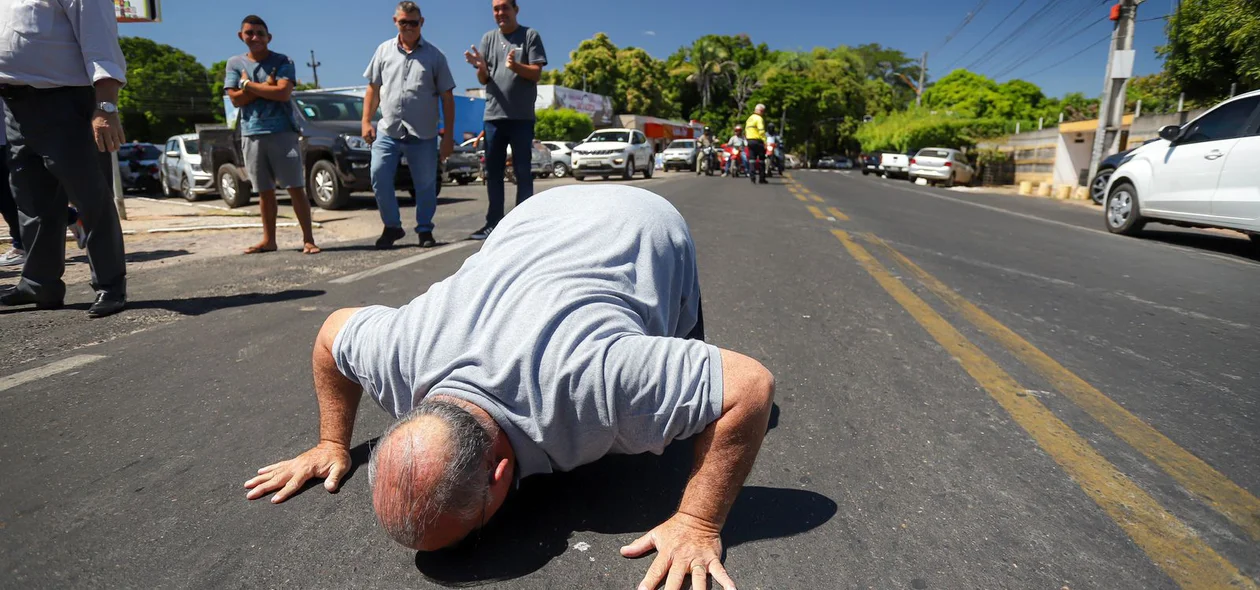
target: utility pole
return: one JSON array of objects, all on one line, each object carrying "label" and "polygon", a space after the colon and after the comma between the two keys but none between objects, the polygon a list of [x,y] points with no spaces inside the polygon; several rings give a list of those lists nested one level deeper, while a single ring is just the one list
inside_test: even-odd
[{"label": "utility pole", "polygon": [[320,62],[316,61],[314,49],[310,51],[311,59],[306,65],[312,68],[313,72],[314,84],[316,88],[320,87],[318,76],[318,67],[322,65]]},{"label": "utility pole", "polygon": [[1114,151],[1123,123],[1126,98],[1127,83],[1132,74],[1135,54],[1134,48],[1134,34],[1137,6],[1142,0],[1119,0],[1119,13],[1113,33],[1099,112],[1099,122],[1093,146],[1087,178],[1091,181],[1097,174],[1100,163],[1107,153]]},{"label": "utility pole", "polygon": [[924,90],[928,53],[924,52],[922,57],[918,88],[917,91],[916,106],[921,106],[922,102],[922,97]]}]

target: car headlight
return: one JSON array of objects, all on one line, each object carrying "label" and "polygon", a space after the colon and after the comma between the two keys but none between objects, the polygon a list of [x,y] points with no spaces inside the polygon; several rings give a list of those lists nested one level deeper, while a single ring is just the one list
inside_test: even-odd
[{"label": "car headlight", "polygon": [[343,139],[349,149],[357,151],[371,151],[371,145],[363,138],[359,136],[349,135],[342,135]]},{"label": "car headlight", "polygon": [[192,171],[197,172],[202,172],[202,169],[199,163],[190,163],[189,166]]}]

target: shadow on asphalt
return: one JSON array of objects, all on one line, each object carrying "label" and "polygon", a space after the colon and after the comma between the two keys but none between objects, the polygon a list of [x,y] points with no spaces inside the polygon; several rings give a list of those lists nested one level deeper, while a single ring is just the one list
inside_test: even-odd
[{"label": "shadow on asphalt", "polygon": [[[315,297],[324,295],[327,291],[317,290],[302,289],[282,291],[275,293],[249,293],[220,296],[197,297],[183,299],[130,301],[127,306],[127,310],[161,309],[188,316],[196,316],[223,309],[290,301]],[[0,310],[0,316],[31,311],[32,307],[25,306]],[[66,305],[63,309],[85,311],[91,306],[88,302],[70,305]]]},{"label": "shadow on asphalt", "polygon": [[[640,535],[668,519],[678,506],[692,463],[692,443],[684,440],[669,447],[663,455],[610,456],[570,472],[528,477],[487,526],[456,547],[435,552],[417,552],[414,565],[425,578],[447,587],[469,587],[519,578],[537,571],[567,551],[577,532],[587,531],[607,535]],[[752,486],[743,488],[731,512],[722,536],[726,549],[757,540],[787,537],[807,532],[829,521],[839,509],[833,500],[809,490]]]},{"label": "shadow on asphalt", "polygon": [[1146,229],[1136,236],[1140,239],[1146,239],[1239,257],[1246,259],[1260,261],[1260,245],[1255,244],[1248,238],[1244,236],[1236,237],[1187,231]]}]

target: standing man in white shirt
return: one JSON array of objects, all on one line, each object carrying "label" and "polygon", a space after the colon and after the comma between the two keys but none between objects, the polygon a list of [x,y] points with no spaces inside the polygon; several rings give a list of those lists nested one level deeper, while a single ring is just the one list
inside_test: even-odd
[{"label": "standing man in white shirt", "polygon": [[[445,160],[453,151],[455,108],[453,94],[455,83],[443,52],[420,36],[424,21],[417,3],[405,0],[398,4],[393,18],[399,34],[378,46],[365,72],[369,85],[365,94],[362,124],[362,136],[372,147],[371,180],[384,228],[375,246],[386,250],[406,235],[400,216],[395,187],[396,172],[402,158],[406,158],[415,189],[416,223],[419,245],[423,248],[435,247],[433,218],[436,211],[439,151],[438,140],[438,111],[440,98],[446,133],[441,139],[440,159]],[[373,118],[379,107],[382,115],[378,126]]]},{"label": "standing man in white shirt", "polygon": [[67,199],[78,208],[87,231],[86,246],[96,298],[87,315],[94,318],[116,314],[127,305],[123,237],[102,155],[117,150],[125,140],[117,109],[118,90],[126,83],[126,62],[119,46],[114,3],[103,0],[61,0],[54,2],[0,0],[0,21],[6,24],[0,32],[0,95],[9,107],[8,131],[11,185],[21,216],[28,257],[19,284],[0,294],[0,306],[34,305],[38,309],[62,308],[65,294],[64,274]]}]

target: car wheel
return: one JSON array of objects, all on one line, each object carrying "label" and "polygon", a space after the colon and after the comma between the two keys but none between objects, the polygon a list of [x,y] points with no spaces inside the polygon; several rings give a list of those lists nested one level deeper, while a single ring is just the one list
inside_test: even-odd
[{"label": "car wheel", "polygon": [[585,181],[586,177],[585,176],[577,175],[575,174],[573,177],[575,180],[580,182]]},{"label": "car wheel", "polygon": [[610,179],[610,176],[608,175],[603,175],[601,176],[602,180],[606,181]]},{"label": "car wheel", "polygon": [[1107,186],[1115,170],[1108,168],[1100,170],[1090,186],[1090,196],[1094,203],[1098,205],[1102,205],[1105,199]]},{"label": "car wheel", "polygon": [[1146,222],[1140,213],[1139,200],[1134,186],[1128,182],[1122,182],[1113,188],[1108,197],[1105,209],[1107,228],[1110,232],[1125,235],[1135,235],[1142,230]]},{"label": "car wheel", "polygon": [[[184,199],[190,202],[194,202],[199,200],[199,196],[193,192],[193,188],[188,177],[186,175],[181,179],[179,191]],[[162,186],[167,186],[164,182]]]},{"label": "car wheel", "polygon": [[468,177],[460,177],[456,179],[457,185],[464,186],[470,183],[472,179]]},{"label": "car wheel", "polygon": [[161,193],[164,198],[168,198],[172,196],[172,192],[169,185],[169,180],[163,171],[159,176],[160,187]]},{"label": "car wheel", "polygon": [[252,189],[249,183],[240,179],[237,167],[231,164],[223,164],[217,171],[217,182],[221,198],[229,208],[233,208],[245,206],[249,204],[251,200]]},{"label": "car wheel", "polygon": [[316,205],[325,210],[332,210],[344,208],[349,203],[349,192],[339,178],[333,162],[326,160],[319,160],[312,167],[308,181],[309,193]]},{"label": "car wheel", "polygon": [[650,179],[654,176],[655,167],[651,162],[644,168],[644,179]]},{"label": "car wheel", "polygon": [[628,157],[622,175],[623,180],[628,180],[632,179],[635,171],[634,165],[634,161],[633,157]]},{"label": "car wheel", "polygon": [[941,184],[946,188],[951,188],[955,186],[955,182],[956,178],[955,173],[951,173],[945,182]]},{"label": "car wheel", "polygon": [[556,162],[558,163],[553,164],[553,176],[557,178],[562,178],[568,175],[570,171],[568,166],[561,162]]}]

